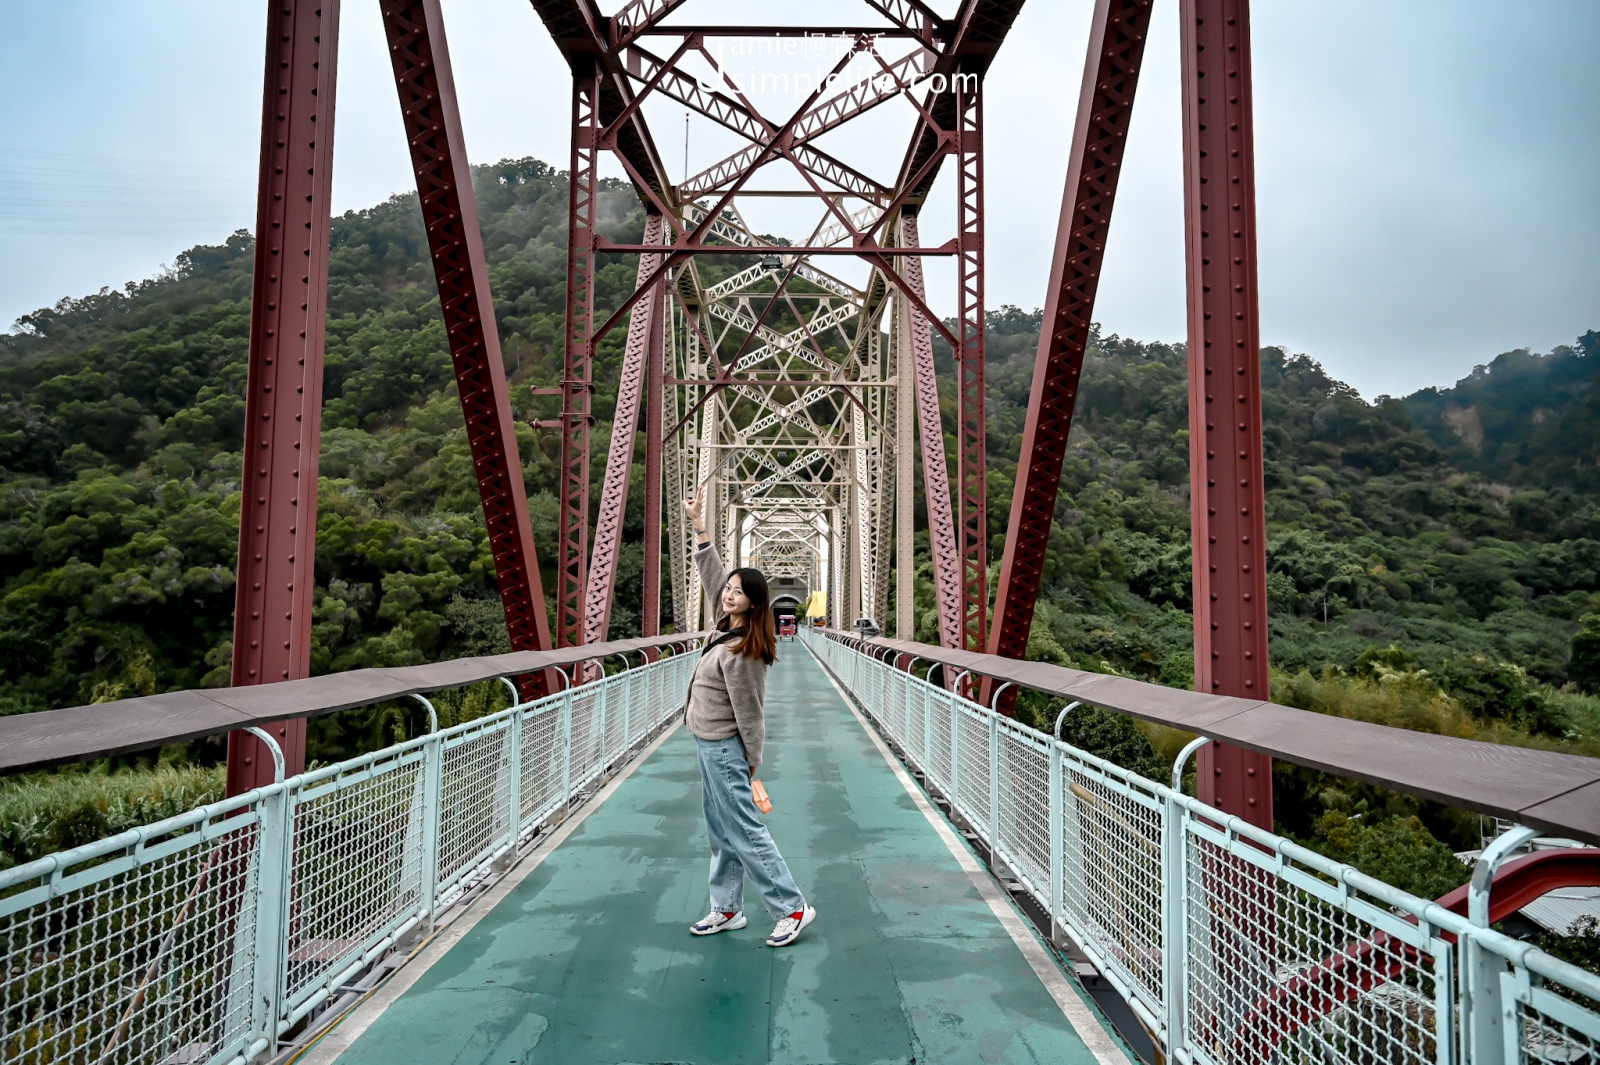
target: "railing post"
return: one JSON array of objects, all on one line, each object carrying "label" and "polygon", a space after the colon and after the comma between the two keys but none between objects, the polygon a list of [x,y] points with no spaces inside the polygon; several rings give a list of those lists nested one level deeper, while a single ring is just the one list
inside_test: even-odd
[{"label": "railing post", "polygon": [[926,782],[929,776],[930,752],[932,748],[932,692],[925,692],[922,704],[922,736],[919,766]]},{"label": "railing post", "polygon": [[[293,803],[288,789],[282,789],[260,801],[260,831],[257,855],[257,875],[255,887],[253,1005],[256,1012],[254,1030],[267,1040],[267,1050],[276,1052],[277,1021],[283,1012],[282,1002],[287,956],[289,929],[288,900],[291,876],[290,826],[293,814]],[[226,842],[219,841],[218,846],[229,846]]]},{"label": "railing post", "polygon": [[[598,779],[603,780],[605,771],[610,765],[611,757],[607,727],[607,712],[608,692],[605,686],[601,685],[597,694],[598,706],[596,727],[596,745],[598,752]],[[647,664],[645,671],[647,676],[651,667]]]},{"label": "railing post", "polygon": [[509,776],[507,801],[508,849],[501,863],[502,871],[509,869],[514,862],[520,835],[522,753],[525,711],[518,710],[511,716],[508,737]]},{"label": "railing post", "polygon": [[[624,718],[624,749],[630,749],[632,744],[632,708],[633,700],[625,690],[621,699]],[[602,681],[603,684],[609,681]]]},{"label": "railing post", "polygon": [[[1514,1004],[1505,994],[1502,977],[1508,973],[1506,960],[1483,947],[1476,936],[1462,936],[1465,942],[1463,1010],[1468,1062],[1474,1064],[1514,1060],[1515,1042],[1508,1048],[1508,1018],[1514,1022]],[[1518,825],[1492,841],[1480,854],[1469,882],[1468,895],[1468,918],[1478,928],[1490,927],[1490,894],[1496,869],[1505,858],[1538,836],[1537,830]],[[1508,1049],[1513,1050],[1513,1056],[1506,1057]]]},{"label": "railing post", "polygon": [[1187,884],[1186,810],[1176,794],[1169,794],[1163,808],[1161,855],[1162,892],[1161,921],[1161,942],[1163,1018],[1166,1027],[1164,1055],[1170,1062],[1176,1050],[1187,1046],[1185,1027],[1185,1003],[1187,980]]},{"label": "railing post", "polygon": [[572,798],[572,771],[573,755],[572,732],[573,697],[570,687],[563,692],[560,714],[560,725],[562,740],[562,788],[563,806],[569,805]]},{"label": "railing post", "polygon": [[950,706],[950,735],[949,752],[950,766],[948,799],[950,803],[950,813],[954,815],[959,801],[960,755],[960,726],[961,708],[957,699],[952,699]]},{"label": "railing post", "polygon": [[1064,814],[1064,772],[1062,746],[1060,740],[1053,740],[1049,748],[1048,779],[1048,799],[1050,868],[1049,881],[1050,898],[1049,905],[1051,942],[1059,946],[1064,942],[1064,909],[1062,905],[1065,855],[1063,832]]},{"label": "railing post", "polygon": [[630,706],[639,705],[643,713],[649,716],[650,712],[648,694],[649,690],[648,681],[631,671],[626,674],[626,700]]},{"label": "railing post", "polygon": [[1186,1016],[1188,925],[1188,874],[1187,825],[1190,814],[1183,800],[1182,784],[1189,758],[1211,741],[1203,734],[1190,741],[1176,756],[1170,774],[1170,786],[1163,812],[1161,861],[1162,873],[1162,933],[1163,999],[1168,1061],[1176,1050],[1188,1048]]},{"label": "railing post", "polygon": [[998,715],[990,715],[988,720],[989,732],[989,821],[990,837],[988,841],[990,870],[999,875],[1001,864],[998,853],[1000,840],[1000,743]]},{"label": "railing post", "polygon": [[424,931],[431,931],[434,922],[439,875],[440,811],[442,788],[443,754],[443,742],[437,734],[431,734],[424,743],[420,879],[421,924]]}]

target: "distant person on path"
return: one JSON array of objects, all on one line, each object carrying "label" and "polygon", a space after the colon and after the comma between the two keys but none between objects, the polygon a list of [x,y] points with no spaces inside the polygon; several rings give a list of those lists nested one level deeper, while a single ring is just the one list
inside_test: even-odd
[{"label": "distant person on path", "polygon": [[697,743],[706,829],[711,848],[710,877],[711,912],[689,929],[696,936],[743,928],[747,923],[743,910],[744,876],[749,875],[776,924],[766,944],[776,948],[792,944],[817,915],[805,900],[757,810],[750,785],[762,758],[765,735],[764,700],[767,670],[775,658],[776,638],[767,582],[759,570],[746,567],[727,573],[703,523],[701,498],[683,503],[697,535],[696,561],[705,592],[718,598],[717,634],[710,639],[694,671],[688,692],[686,724]]}]

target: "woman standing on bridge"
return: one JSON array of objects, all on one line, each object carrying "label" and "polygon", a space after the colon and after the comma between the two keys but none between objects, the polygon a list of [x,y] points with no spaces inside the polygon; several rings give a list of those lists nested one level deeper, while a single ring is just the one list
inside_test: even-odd
[{"label": "woman standing on bridge", "polygon": [[683,504],[697,534],[696,560],[706,593],[719,596],[718,634],[711,638],[695,669],[687,695],[686,726],[696,738],[702,782],[703,810],[711,849],[710,878],[711,912],[689,928],[697,936],[745,927],[742,896],[745,874],[752,879],[776,924],[766,944],[778,948],[792,944],[817,915],[807,904],[755,806],[751,784],[762,757],[765,737],[764,700],[767,670],[775,659],[776,639],[766,580],[759,570],[746,567],[727,572],[704,526],[699,497]]}]

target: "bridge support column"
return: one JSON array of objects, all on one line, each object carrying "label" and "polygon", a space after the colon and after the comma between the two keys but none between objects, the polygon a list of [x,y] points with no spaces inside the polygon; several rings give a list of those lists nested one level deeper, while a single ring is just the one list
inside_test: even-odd
[{"label": "bridge support column", "polygon": [[915,526],[914,503],[915,398],[913,381],[915,374],[906,301],[897,297],[894,302],[890,344],[897,379],[895,400],[896,436],[895,456],[896,604],[895,636],[902,640],[915,640],[915,557],[914,540]]},{"label": "bridge support column", "polygon": [[592,384],[594,289],[595,283],[600,136],[599,96],[600,76],[597,67],[582,71],[575,69],[573,82],[564,357],[561,466],[559,501],[556,612],[558,645],[567,646],[584,643],[582,631],[586,585],[589,508],[589,460]]},{"label": "bridge support column", "polygon": [[957,89],[956,154],[957,158],[958,302],[959,350],[955,352],[958,380],[958,548],[961,559],[960,647],[973,651],[985,651],[988,637],[987,534],[986,500],[985,323],[983,264],[984,226],[983,196],[982,103],[979,89]]},{"label": "bridge support column", "polygon": [[[952,506],[930,326],[926,317],[914,305],[925,297],[921,259],[915,255],[900,259],[908,291],[900,296],[908,305],[907,314],[919,438],[933,575],[938,605],[940,644],[950,648],[962,648],[962,564],[954,510]],[[914,247],[921,246],[916,215],[908,213],[901,220],[900,245]]]},{"label": "bridge support column", "polygon": [[[322,393],[339,0],[273,0],[267,18],[262,129],[251,320],[232,669],[232,685],[242,686],[306,678],[309,674]],[[229,735],[227,792],[234,795],[274,781],[274,762],[261,741],[241,730]],[[306,722],[301,719],[267,726],[283,751],[286,775],[304,770]]]},{"label": "bridge support column", "polygon": [[[1248,0],[1181,0],[1183,115],[1196,690],[1267,701],[1269,690],[1258,302],[1256,259],[1249,14]],[[1239,748],[1212,742],[1200,751],[1198,794],[1203,801],[1269,830],[1273,824],[1271,759]]]},{"label": "bridge support column", "polygon": [[[663,283],[652,308],[648,354],[645,424],[646,444],[643,597],[641,620],[641,636],[658,636],[660,629],[662,532],[666,522],[680,520],[678,514],[665,519],[663,514],[664,418],[667,385],[665,363],[666,289]],[[660,652],[651,652],[652,657],[658,657]]]},{"label": "bridge support column", "polygon": [[[649,280],[657,271],[661,255],[641,254],[636,283],[652,286],[632,307],[619,381],[606,469],[586,579],[581,643],[605,642],[608,635],[638,428],[642,408],[647,432],[645,552],[645,584],[641,635],[657,635],[651,604],[659,615],[660,479],[661,304],[666,292],[659,282]],[[646,245],[662,244],[666,221],[661,213],[648,214],[643,235]],[[585,665],[580,675],[587,682],[602,675],[595,666]],[[652,534],[658,564],[651,567]]]}]

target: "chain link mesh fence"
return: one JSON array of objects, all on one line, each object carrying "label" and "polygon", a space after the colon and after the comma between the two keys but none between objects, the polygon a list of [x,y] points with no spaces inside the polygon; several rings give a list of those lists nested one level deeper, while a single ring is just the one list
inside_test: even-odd
[{"label": "chain link mesh fence", "polygon": [[850,640],[808,634],[807,645],[934,791],[950,798],[956,814],[1060,930],[1122,995],[1166,1059],[1211,1065],[1432,1065],[1506,1063],[1600,1065],[1600,978],[1205,805],[1179,792],[1038,732],[857,649]]}]

